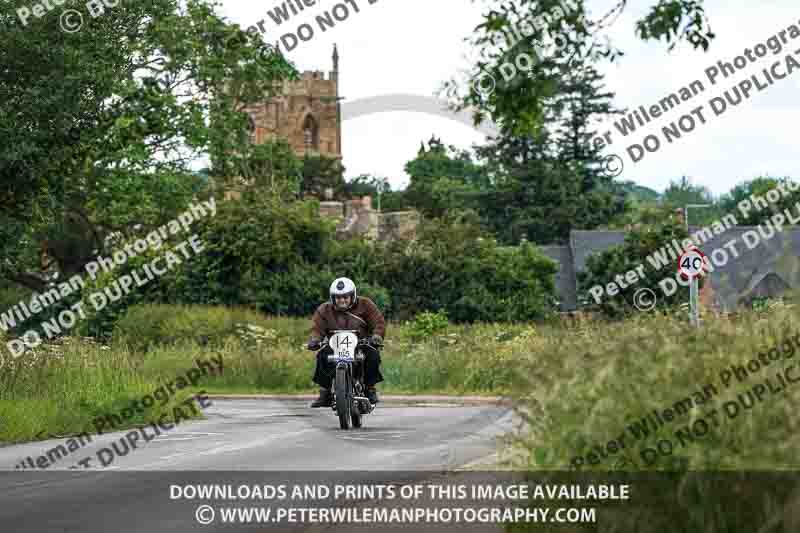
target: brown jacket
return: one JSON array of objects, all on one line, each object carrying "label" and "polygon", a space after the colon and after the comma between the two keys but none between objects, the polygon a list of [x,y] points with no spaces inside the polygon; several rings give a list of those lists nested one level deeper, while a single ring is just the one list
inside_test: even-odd
[{"label": "brown jacket", "polygon": [[312,318],[311,340],[320,340],[332,330],[357,330],[360,338],[370,335],[385,336],[385,321],[381,312],[371,299],[359,296],[355,305],[348,311],[337,311],[330,301],[319,305]]}]

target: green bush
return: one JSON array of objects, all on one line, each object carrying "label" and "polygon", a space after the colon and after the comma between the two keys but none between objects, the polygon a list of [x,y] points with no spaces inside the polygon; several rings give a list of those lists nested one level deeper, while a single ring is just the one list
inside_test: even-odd
[{"label": "green bush", "polygon": [[543,255],[531,244],[510,248],[502,248],[472,223],[460,220],[437,220],[424,223],[415,242],[409,243],[397,242],[388,247],[384,253],[381,268],[375,275],[379,283],[388,289],[391,295],[396,318],[408,319],[423,311],[445,311],[453,322],[526,321],[544,319],[551,316],[556,307],[554,278],[556,270],[555,263]]},{"label": "green bush", "polygon": [[107,339],[129,307],[145,303],[197,305],[251,306],[265,314],[308,317],[328,296],[328,288],[333,279],[344,275],[354,280],[361,295],[373,299],[387,319],[407,320],[424,311],[445,311],[454,323],[539,320],[550,316],[555,307],[554,264],[531,245],[502,249],[472,221],[455,218],[425,222],[417,240],[376,243],[363,239],[337,240],[332,222],[319,217],[317,201],[287,203],[256,191],[237,201],[218,201],[216,216],[200,219],[193,230],[205,248],[161,277],[133,290],[122,298],[93,313],[89,294],[112,289],[115,281],[134,270],[141,270],[145,263],[163,255],[167,248],[150,250],[111,272],[89,281],[82,296],[89,318],[81,323],[80,334]]},{"label": "green bush", "polygon": [[[680,303],[688,300],[688,288],[679,286],[674,294],[667,296],[658,286],[658,282],[673,272],[671,264],[656,273],[646,259],[651,254],[673,240],[680,243],[689,236],[684,227],[674,222],[660,223],[656,228],[635,229],[627,234],[624,244],[616,246],[597,254],[593,254],[588,257],[585,270],[578,274],[578,295],[580,304],[588,309],[599,311],[609,318],[620,318],[638,312],[633,303],[633,295],[642,288],[648,288],[658,294],[657,307],[663,310],[673,308]],[[629,284],[613,297],[605,297],[598,305],[588,292],[591,287],[599,285],[604,287],[618,275],[623,275],[643,264],[649,275],[635,284]],[[698,286],[702,287],[704,279],[701,275]]]},{"label": "green bush", "polygon": [[100,339],[110,338],[117,322],[131,307],[148,302],[164,302],[167,288],[175,275],[173,270],[161,277],[157,277],[140,287],[133,285],[128,293],[113,301],[110,297],[116,297],[118,289],[116,285],[120,278],[138,270],[140,279],[147,278],[142,272],[145,264],[162,255],[170,247],[164,246],[157,250],[148,248],[144,253],[130,259],[124,264],[109,272],[101,271],[94,280],[89,276],[84,277],[85,286],[81,293],[82,307],[86,314],[86,319],[81,321],[77,329],[79,334]]},{"label": "green bush", "polygon": [[450,325],[445,311],[438,312],[423,312],[417,315],[409,324],[410,330],[409,332],[411,337],[416,340],[427,338],[446,329]]},{"label": "green bush", "polygon": [[311,265],[304,264],[291,267],[288,271],[276,272],[262,271],[252,276],[248,275],[242,282],[242,301],[267,314],[295,316],[311,315],[321,303],[327,300],[329,285],[334,278],[332,273],[326,269]]},{"label": "green bush", "polygon": [[0,312],[5,312],[12,307],[22,301],[28,301],[33,292],[18,285],[9,283],[0,282]]},{"label": "green bush", "polygon": [[366,297],[373,301],[381,311],[384,316],[388,318],[392,316],[391,310],[392,302],[390,292],[386,289],[380,286],[367,283],[358,284],[358,295]]}]

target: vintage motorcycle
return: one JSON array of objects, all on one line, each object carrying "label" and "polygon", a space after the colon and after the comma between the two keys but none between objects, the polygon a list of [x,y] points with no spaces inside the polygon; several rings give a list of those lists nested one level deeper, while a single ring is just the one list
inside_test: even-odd
[{"label": "vintage motorcycle", "polygon": [[364,381],[364,363],[367,350],[377,351],[375,346],[366,339],[358,339],[356,330],[333,330],[327,340],[323,341],[321,349],[329,348],[332,352],[327,355],[328,362],[336,362],[336,368],[333,384],[333,411],[338,415],[341,429],[358,428],[362,426],[364,416],[371,413],[375,407],[365,395],[366,389]]}]

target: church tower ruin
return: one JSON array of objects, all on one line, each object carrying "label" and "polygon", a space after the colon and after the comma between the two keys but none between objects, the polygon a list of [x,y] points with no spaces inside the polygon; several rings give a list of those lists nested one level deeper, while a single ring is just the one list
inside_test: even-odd
[{"label": "church tower ruin", "polygon": [[339,77],[339,57],[336,45],[333,46],[333,70],[329,72],[327,78],[323,71],[303,71],[299,80],[293,81],[286,81],[280,94],[262,103],[251,106],[246,109],[250,119],[250,128],[251,142],[259,144],[275,138],[282,138],[288,141],[296,155],[302,158],[306,153],[320,155],[341,160],[342,156],[341,141],[341,113],[338,83]]}]

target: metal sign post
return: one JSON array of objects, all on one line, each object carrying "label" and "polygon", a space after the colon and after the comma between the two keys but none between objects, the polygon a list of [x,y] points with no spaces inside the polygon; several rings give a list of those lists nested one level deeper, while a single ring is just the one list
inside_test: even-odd
[{"label": "metal sign post", "polygon": [[690,285],[690,321],[692,325],[696,327],[699,326],[699,317],[698,294],[698,281],[696,277],[692,277]]},{"label": "metal sign post", "polygon": [[702,275],[707,265],[707,258],[698,248],[690,248],[684,254],[680,256],[678,263],[678,271],[681,276],[690,280],[690,293],[689,297],[690,311],[690,323],[695,327],[699,326],[699,303],[698,276]]},{"label": "metal sign post", "polygon": [[[690,287],[690,322],[695,326],[699,326],[699,293],[697,277],[698,273],[692,274],[688,272],[684,274],[691,278]],[[685,227],[688,234],[689,230],[688,213],[690,208],[710,207],[712,204],[687,204],[683,210]],[[687,253],[694,251],[698,252],[705,263],[706,256],[696,248],[687,250]],[[681,271],[680,262],[679,260],[679,271]]]}]

